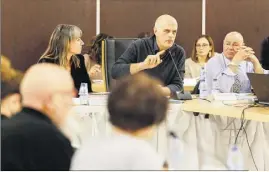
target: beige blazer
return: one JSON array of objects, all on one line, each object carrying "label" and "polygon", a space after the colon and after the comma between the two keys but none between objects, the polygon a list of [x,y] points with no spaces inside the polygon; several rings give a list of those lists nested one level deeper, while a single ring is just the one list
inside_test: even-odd
[{"label": "beige blazer", "polygon": [[200,77],[200,73],[202,66],[198,63],[194,62],[191,58],[188,58],[185,62],[185,78],[195,78]]}]

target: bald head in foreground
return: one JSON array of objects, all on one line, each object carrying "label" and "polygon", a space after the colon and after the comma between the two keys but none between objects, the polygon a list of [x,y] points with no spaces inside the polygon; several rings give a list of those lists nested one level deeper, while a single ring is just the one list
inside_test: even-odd
[{"label": "bald head in foreground", "polygon": [[154,29],[153,27],[154,34],[152,37],[139,39],[135,41],[128,48],[119,58],[116,62],[112,68],[112,77],[115,79],[119,79],[125,75],[134,74],[143,71],[151,76],[156,78],[163,82],[163,84],[161,87],[162,91],[165,96],[174,96],[177,91],[183,91],[183,79],[185,66],[185,52],[183,48],[175,43],[175,39],[177,34],[178,24],[175,18],[167,14],[165,14],[158,17],[155,22]]},{"label": "bald head in foreground", "polygon": [[20,91],[23,98],[22,102],[23,110],[10,119],[4,122],[1,127],[2,131],[2,145],[1,149],[2,153],[1,166],[1,170],[24,170],[28,171],[33,170],[39,171],[44,170],[56,171],[61,170],[69,170],[70,162],[73,152],[70,142],[60,131],[58,128],[63,125],[67,116],[69,110],[72,104],[72,98],[74,94],[74,87],[72,79],[68,72],[58,66],[50,64],[38,64],[31,67],[26,73],[21,83]]},{"label": "bald head in foreground", "polygon": [[235,93],[251,93],[251,86],[248,78],[246,73],[257,73],[264,74],[269,72],[264,70],[263,69],[252,48],[248,47],[244,44],[244,39],[241,33],[234,31],[228,33],[225,37],[223,43],[223,53],[217,54],[211,58],[208,62],[206,66],[206,78],[209,94],[213,88],[213,79],[217,83],[219,92],[226,93],[234,92]]},{"label": "bald head in foreground", "polygon": [[30,68],[22,81],[20,91],[23,98],[22,102],[23,106],[32,108],[38,110],[42,112],[47,116],[58,126],[64,121],[67,113],[70,109],[72,104],[72,98],[75,94],[73,81],[70,74],[62,68],[55,65],[47,64],[39,64],[41,65],[36,65]]}]

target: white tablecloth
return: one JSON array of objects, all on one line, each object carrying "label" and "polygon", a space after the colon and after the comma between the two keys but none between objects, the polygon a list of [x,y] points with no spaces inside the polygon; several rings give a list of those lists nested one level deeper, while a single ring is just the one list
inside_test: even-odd
[{"label": "white tablecloth", "polygon": [[[184,144],[184,150],[182,162],[180,162],[182,169],[186,170],[219,169],[227,169],[226,164],[229,145],[233,143],[236,135],[240,126],[240,119],[210,115],[210,119],[205,119],[203,113],[196,117],[190,112],[181,111],[181,104],[177,103],[170,103],[170,107],[168,113],[166,121],[162,124],[160,126],[153,139],[149,141],[155,147],[158,152],[166,158],[168,150],[167,131],[172,129],[177,134]],[[72,144],[77,147],[81,144],[83,144],[83,140],[98,135],[105,135],[110,134],[111,130],[108,120],[108,114],[105,104],[100,105],[82,106],[74,106],[71,113],[78,123],[80,130],[76,130],[76,132],[72,134]],[[253,121],[247,121],[245,128],[247,133],[248,139],[258,170],[269,171],[269,123],[265,123]],[[245,167],[248,170],[256,170],[247,144],[245,132],[241,130],[241,134],[239,135],[238,144],[243,154]],[[233,121],[233,123],[225,130],[226,126]]]},{"label": "white tablecloth", "polygon": [[[192,154],[190,158],[187,162],[193,162],[195,169],[201,169],[205,166],[212,165],[220,167],[223,165],[226,165],[229,145],[234,143],[236,134],[237,134],[240,127],[241,120],[233,118],[210,115],[210,119],[205,119],[203,115],[196,116],[192,115],[192,113],[179,110],[178,114],[170,118],[170,124],[182,140],[190,146],[192,147]],[[258,122],[254,121],[247,121],[245,128],[247,133],[248,139],[258,170],[269,170],[269,123]],[[245,133],[242,130],[237,142],[243,154],[244,158],[245,168],[249,170],[255,170],[255,168],[250,152],[246,139]],[[231,123],[231,121],[235,122],[233,123],[226,129],[227,125]]]}]

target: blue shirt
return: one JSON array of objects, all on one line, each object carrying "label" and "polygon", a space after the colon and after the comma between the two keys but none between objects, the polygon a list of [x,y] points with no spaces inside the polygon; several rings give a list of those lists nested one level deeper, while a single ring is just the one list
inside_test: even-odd
[{"label": "blue shirt", "polygon": [[[207,62],[206,67],[206,79],[208,91],[209,95],[212,91],[212,87],[213,79],[217,79],[218,85],[221,93],[227,93],[231,92],[231,88],[234,83],[235,79],[236,74],[237,75],[240,82],[241,87],[240,89],[240,93],[250,93],[251,91],[251,85],[247,75],[247,73],[254,73],[254,68],[252,63],[251,62],[243,61],[239,64],[238,71],[238,73],[234,73],[228,66],[231,62],[227,57],[226,58],[222,52],[221,54],[217,54],[214,56]],[[265,69],[264,73],[269,73]]]}]

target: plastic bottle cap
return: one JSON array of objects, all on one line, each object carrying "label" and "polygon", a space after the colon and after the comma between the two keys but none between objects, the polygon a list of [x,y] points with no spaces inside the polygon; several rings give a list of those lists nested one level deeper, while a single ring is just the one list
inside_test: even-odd
[{"label": "plastic bottle cap", "polygon": [[232,151],[237,151],[238,150],[237,146],[233,146],[232,149]]}]

